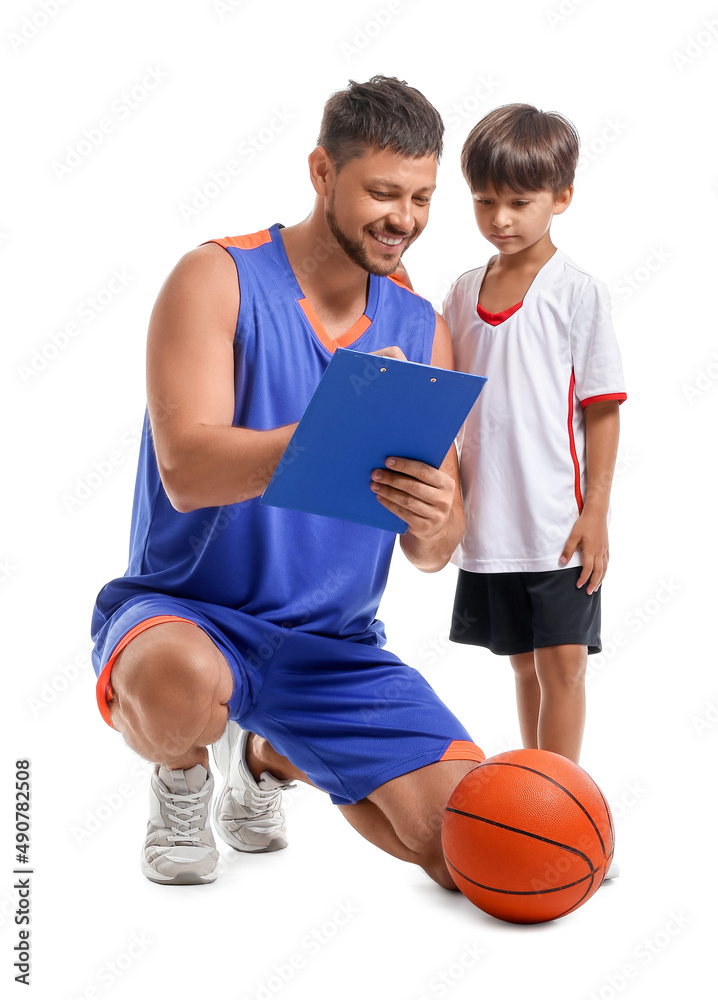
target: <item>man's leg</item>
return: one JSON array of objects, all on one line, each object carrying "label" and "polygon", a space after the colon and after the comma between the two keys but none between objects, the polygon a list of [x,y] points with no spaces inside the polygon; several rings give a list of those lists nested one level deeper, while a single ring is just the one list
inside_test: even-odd
[{"label": "man's leg", "polygon": [[226,726],[234,681],[229,665],[207,634],[193,624],[180,621],[153,625],[134,637],[117,657],[112,667],[110,712],[112,722],[132,749],[158,766],[150,779],[150,812],[141,865],[144,876],[161,884],[203,884],[215,880],[218,856],[209,818],[214,783],[208,767],[207,744],[218,738]]},{"label": "man's leg", "polygon": [[220,737],[228,721],[228,705],[233,689],[233,677],[228,663],[216,645],[203,630],[190,623],[171,622],[153,626],[135,637],[118,656],[112,669],[113,699],[110,706],[112,722],[132,749],[147,760],[171,769],[188,769],[197,764],[208,767],[207,746]]},{"label": "man's leg", "polygon": [[[338,806],[344,816],[365,839],[396,858],[419,865],[435,881],[448,890],[456,887],[442,857],[441,830],[445,807],[455,787],[463,777],[477,766],[477,761],[452,760],[437,762],[404,774],[381,785],[365,799],[355,804]],[[309,780],[288,759],[278,754],[266,740],[253,735],[249,742],[247,763],[256,780],[264,770],[281,780]]]}]

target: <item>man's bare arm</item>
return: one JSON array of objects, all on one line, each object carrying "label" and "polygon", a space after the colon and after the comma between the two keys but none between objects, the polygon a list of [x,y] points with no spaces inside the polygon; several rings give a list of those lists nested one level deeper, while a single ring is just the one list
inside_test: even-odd
[{"label": "man's bare arm", "polygon": [[240,296],[235,265],[230,255],[216,244],[208,244],[186,254],[172,271],[161,290],[150,319],[147,353],[148,406],[156,455],[162,481],[172,505],[180,512],[238,502],[261,495],[297,424],[266,431],[232,427],[235,404],[234,361],[233,348]]}]

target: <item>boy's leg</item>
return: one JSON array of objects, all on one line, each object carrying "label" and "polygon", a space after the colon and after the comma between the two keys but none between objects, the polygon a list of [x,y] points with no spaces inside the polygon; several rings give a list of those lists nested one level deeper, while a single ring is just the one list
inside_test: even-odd
[{"label": "boy's leg", "polygon": [[542,749],[558,753],[578,764],[585,722],[585,689],[584,685],[587,659],[587,646],[568,644],[537,648],[534,652],[536,672],[541,691],[540,710],[538,724],[538,746]]},{"label": "boy's leg", "polygon": [[515,676],[517,706],[523,747],[533,749],[538,748],[538,728],[541,699],[541,689],[537,677],[533,651],[510,656],[510,660]]}]

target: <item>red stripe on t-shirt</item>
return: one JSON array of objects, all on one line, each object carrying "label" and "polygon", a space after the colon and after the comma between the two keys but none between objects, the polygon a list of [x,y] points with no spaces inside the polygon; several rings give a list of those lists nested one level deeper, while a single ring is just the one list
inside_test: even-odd
[{"label": "red stripe on t-shirt", "polygon": [[568,428],[570,451],[574,467],[574,489],[579,515],[582,511],[583,507],[583,501],[581,492],[580,475],[580,468],[576,450],[573,428],[573,420],[574,406],[573,402],[575,385],[575,376],[572,370],[569,388],[568,399]]}]

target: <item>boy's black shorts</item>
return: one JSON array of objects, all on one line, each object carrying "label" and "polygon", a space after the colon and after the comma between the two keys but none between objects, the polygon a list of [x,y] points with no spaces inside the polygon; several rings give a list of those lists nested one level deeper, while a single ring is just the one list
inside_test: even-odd
[{"label": "boy's black shorts", "polygon": [[502,655],[517,655],[540,647],[568,644],[586,645],[589,653],[601,652],[601,614],[600,589],[591,595],[586,593],[587,583],[580,589],[575,586],[582,570],[580,566],[555,571],[533,572],[480,573],[459,570],[450,635],[451,641],[488,647],[492,652]]}]

